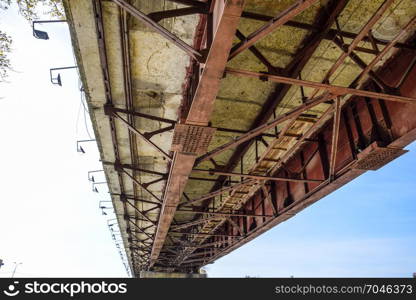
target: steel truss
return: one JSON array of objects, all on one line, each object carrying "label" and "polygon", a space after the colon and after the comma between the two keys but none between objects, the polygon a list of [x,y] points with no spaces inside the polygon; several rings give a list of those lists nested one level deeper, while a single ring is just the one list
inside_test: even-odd
[{"label": "steel truss", "polygon": [[[390,108],[416,104],[416,98],[400,92],[400,88],[411,69],[407,68],[398,84],[391,84],[389,79],[375,71],[375,65],[387,55],[392,48],[404,51],[416,51],[413,45],[400,42],[416,25],[415,17],[389,42],[372,37],[371,30],[394,1],[386,0],[357,34],[332,28],[348,1],[330,1],[319,14],[314,25],[293,21],[293,17],[315,5],[316,0],[299,0],[275,17],[267,16],[244,11],[244,0],[212,1],[180,0],[173,1],[187,7],[145,14],[124,0],[112,0],[120,9],[126,100],[126,108],[117,108],[113,104],[109,79],[100,0],[94,0],[100,55],[106,89],[106,104],[104,108],[112,129],[112,138],[116,162],[102,162],[114,168],[118,175],[121,193],[112,195],[122,202],[132,263],[136,272],[154,267],[171,268],[178,270],[193,270],[222,256],[290,217],[314,201],[365,171],[354,167],[360,159],[360,152],[370,146],[374,149],[388,148],[394,141]],[[131,81],[126,17],[136,18],[191,56],[193,73],[188,79],[186,95],[190,100],[183,111],[179,121],[166,119],[134,111],[131,93]],[[221,128],[215,129],[238,135],[234,140],[208,152],[197,148],[194,152],[172,151],[168,154],[151,140],[153,136],[174,130],[177,134],[179,125],[207,132],[220,82],[224,76],[240,76],[277,83],[275,92],[269,98],[249,131]],[[254,45],[281,26],[291,26],[309,31],[302,47],[285,69],[277,68]],[[301,72],[323,39],[332,41],[342,52],[321,83],[301,79]],[[200,13],[203,22],[199,25],[204,37],[191,47],[157,23],[163,19]],[[137,154],[135,147],[137,139],[143,140],[170,162],[170,170],[167,174],[139,168],[134,158]],[[260,156],[252,169],[265,161],[274,164],[267,174],[246,173],[233,171],[250,148],[260,140],[267,148]],[[331,77],[348,57],[363,70],[349,87],[331,85]],[[251,51],[267,69],[267,73],[226,68],[227,62],[244,51]],[[129,129],[132,161],[130,165],[120,161],[115,123],[116,119]],[[182,196],[187,180],[206,180],[216,182],[211,193],[182,202]],[[303,96],[301,105],[281,115],[274,115],[275,110],[292,86],[298,86]],[[375,139],[364,135],[360,119],[361,99],[365,99],[365,107],[371,115],[371,125],[378,133]],[[237,28],[240,17],[264,21],[264,25],[246,37]],[[159,130],[148,132],[137,131],[135,123],[137,117],[167,124]],[[280,149],[282,154],[277,160],[267,156],[284,136],[297,140],[290,149]],[[127,196],[124,189],[126,179],[133,181],[136,188],[147,192],[152,200],[142,199],[136,194]],[[289,136],[290,125],[300,121],[309,123],[308,128],[301,136]],[[231,148],[236,149],[227,165],[219,168],[214,157]],[[147,187],[164,180],[166,185],[162,199],[153,194]],[[311,121],[307,112],[317,105],[327,105],[325,112]],[[196,215],[191,221],[179,224],[174,222],[175,213]],[[148,182],[141,182],[136,178],[140,172],[157,178]],[[148,211],[141,211],[135,206],[141,201],[155,206]],[[214,164],[214,169],[199,169],[197,164],[209,160]],[[375,55],[368,65],[358,55],[362,52]],[[241,198],[233,210],[225,205],[237,195]],[[222,203],[219,207],[210,208],[209,204],[220,196]],[[212,178],[191,177],[191,172],[216,176]],[[362,41],[371,41],[372,49],[360,47]],[[314,92],[306,98],[303,87],[313,88]],[[160,217],[152,220],[150,213],[156,210]],[[133,207],[135,216],[128,215],[127,207]],[[137,240],[136,233],[146,236],[146,240]],[[263,137],[271,137],[275,140],[269,145]],[[275,127],[280,124],[286,124],[280,132]],[[235,36],[241,41],[231,47]],[[322,170],[312,172],[317,163]],[[154,235],[146,232],[149,228],[155,229]],[[387,128],[380,128],[380,118]],[[352,40],[348,45],[344,41],[344,37]],[[137,220],[141,220],[142,228],[137,225]],[[350,150],[345,158],[345,147]],[[303,190],[301,196],[295,189]],[[215,31],[213,19],[217,20]],[[165,243],[168,238],[172,243]]]}]

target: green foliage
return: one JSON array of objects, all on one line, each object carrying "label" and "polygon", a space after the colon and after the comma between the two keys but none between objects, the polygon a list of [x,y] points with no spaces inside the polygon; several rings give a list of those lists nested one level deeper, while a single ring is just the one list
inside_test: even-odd
[{"label": "green foliage", "polygon": [[7,76],[7,72],[10,68],[11,67],[10,60],[7,55],[10,51],[10,48],[12,41],[11,37],[7,35],[7,34],[0,30],[0,82],[4,80]]},{"label": "green foliage", "polygon": [[[61,0],[0,0],[0,9],[7,10],[14,3],[18,5],[19,12],[23,17],[29,21],[32,21],[38,18],[39,11],[40,12],[44,13],[56,18],[63,18],[64,14],[63,10],[63,6]],[[10,59],[7,57],[11,50],[12,38],[6,33],[0,30],[0,82],[4,81],[7,76],[8,72],[11,68],[11,64]]]},{"label": "green foliage", "polygon": [[47,9],[44,13],[51,15],[53,17],[63,17],[63,8],[61,0],[0,0],[0,9],[7,9],[14,3],[16,3],[19,9],[20,14],[26,19],[30,21],[34,20],[38,18],[38,13],[40,9]]}]

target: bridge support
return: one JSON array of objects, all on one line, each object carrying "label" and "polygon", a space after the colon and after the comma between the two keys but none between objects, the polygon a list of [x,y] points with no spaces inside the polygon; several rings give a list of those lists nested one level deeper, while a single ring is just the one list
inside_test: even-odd
[{"label": "bridge support", "polygon": [[191,273],[173,273],[161,272],[145,271],[141,271],[139,275],[139,278],[207,278],[207,274]]}]

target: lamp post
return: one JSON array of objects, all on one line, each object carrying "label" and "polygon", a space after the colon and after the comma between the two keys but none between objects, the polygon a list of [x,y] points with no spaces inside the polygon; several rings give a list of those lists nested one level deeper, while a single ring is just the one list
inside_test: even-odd
[{"label": "lamp post", "polygon": [[102,211],[103,216],[104,215],[108,215],[107,214],[105,211],[105,209],[112,209],[112,207],[110,207],[104,206],[106,205],[102,203],[110,203],[113,201],[106,201],[102,200],[104,201],[99,201],[99,207]]},{"label": "lamp post", "polygon": [[60,73],[55,77],[54,78],[52,73],[55,71],[60,70],[74,69],[79,67],[77,66],[68,66],[70,67],[65,67],[51,68],[50,71],[50,79],[51,83],[57,85],[62,86],[62,83]]},{"label": "lamp post", "polygon": [[47,40],[49,39],[48,33],[45,31],[43,31],[35,29],[35,24],[54,23],[59,23],[68,22],[65,20],[37,20],[32,22],[32,26],[33,36],[38,39]]},{"label": "lamp post", "polygon": [[[112,228],[112,226],[117,225],[117,219],[115,218],[111,218],[113,219],[109,219],[107,220],[107,224],[109,228]],[[111,222],[115,221],[114,222],[114,223]]]},{"label": "lamp post", "polygon": [[22,264],[21,262],[17,263],[18,262],[14,262],[15,267],[14,268],[11,278],[14,278],[15,273],[18,267],[18,266]]},{"label": "lamp post", "polygon": [[87,140],[78,140],[77,143],[77,152],[85,154],[85,150],[79,145],[82,143],[96,141],[95,139],[91,139]]},{"label": "lamp post", "polygon": [[93,171],[88,171],[88,180],[92,182],[95,182],[95,179],[93,175],[90,174],[101,172],[105,171],[103,170],[95,170]]},{"label": "lamp post", "polygon": [[93,182],[92,185],[92,191],[97,193],[99,192],[96,186],[96,185],[101,184],[107,184],[107,182],[103,181],[105,182]]}]

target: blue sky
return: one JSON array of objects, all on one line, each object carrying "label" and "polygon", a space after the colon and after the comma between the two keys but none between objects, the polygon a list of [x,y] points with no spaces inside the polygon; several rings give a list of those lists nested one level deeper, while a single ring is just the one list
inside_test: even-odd
[{"label": "blue sky", "polygon": [[[14,38],[12,61],[15,70],[6,84],[0,84],[0,138],[2,142],[0,149],[1,166],[0,183],[2,190],[0,201],[0,257],[6,264],[0,271],[0,277],[10,277],[14,262],[22,262],[15,276],[66,277],[124,277],[126,272],[107,226],[108,216],[103,216],[98,208],[98,201],[109,200],[105,187],[99,186],[100,194],[92,193],[87,171],[101,168],[95,144],[83,145],[87,152],[84,156],[76,152],[76,139],[88,139],[80,103],[77,74],[72,70],[61,72],[64,87],[53,86],[49,81],[49,68],[74,65],[68,30],[65,24],[39,26],[50,34],[49,42],[33,39],[30,25],[13,10],[0,13],[0,27]],[[410,152],[376,172],[369,172],[246,245],[206,267],[210,277],[242,277],[246,276],[271,277],[310,277],[409,276],[416,271],[416,214],[415,187],[416,144],[408,147]]]}]

